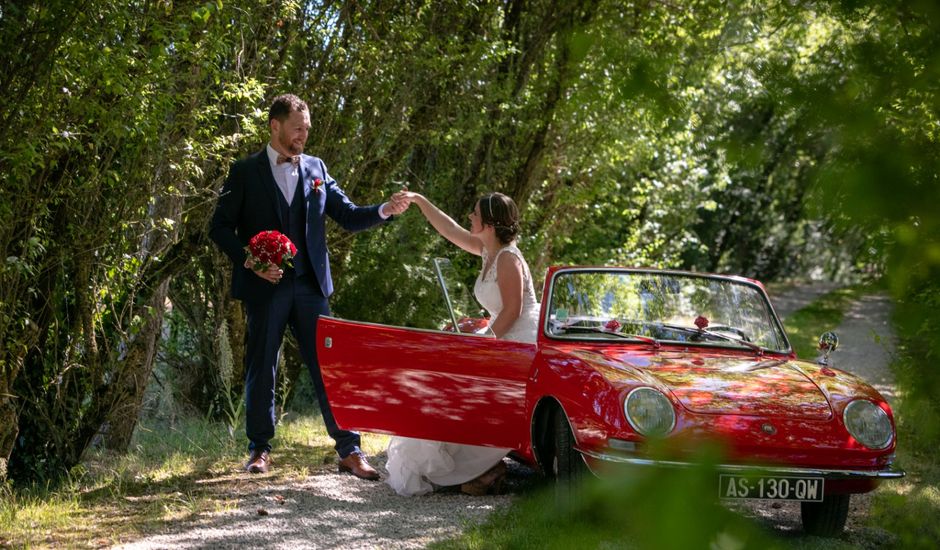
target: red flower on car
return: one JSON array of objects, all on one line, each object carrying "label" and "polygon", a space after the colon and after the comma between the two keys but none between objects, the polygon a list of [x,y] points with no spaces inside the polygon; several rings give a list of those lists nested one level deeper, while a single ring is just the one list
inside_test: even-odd
[{"label": "red flower on car", "polygon": [[699,328],[700,330],[704,330],[709,325],[709,321],[706,317],[702,316],[698,316],[694,321],[695,326]]},{"label": "red flower on car", "polygon": [[260,232],[251,238],[248,245],[245,249],[249,256],[247,264],[256,271],[264,271],[273,265],[281,268],[292,266],[291,260],[297,254],[297,249],[287,236],[277,231],[272,230]]},{"label": "red flower on car", "polygon": [[617,332],[622,326],[616,319],[611,319],[606,323],[604,328],[609,331]]}]

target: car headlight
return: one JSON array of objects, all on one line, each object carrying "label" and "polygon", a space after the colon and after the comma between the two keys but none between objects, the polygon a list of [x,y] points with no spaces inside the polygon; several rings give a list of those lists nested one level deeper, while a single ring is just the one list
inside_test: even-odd
[{"label": "car headlight", "polygon": [[889,446],[894,435],[892,426],[887,414],[882,408],[867,400],[860,399],[850,402],[845,409],[843,415],[844,424],[849,432],[859,443],[871,449],[883,449]]},{"label": "car headlight", "polygon": [[626,417],[631,426],[640,434],[646,436],[664,436],[673,429],[676,419],[674,408],[669,400],[661,391],[648,387],[641,387],[633,390],[629,393],[624,403],[624,409]]}]

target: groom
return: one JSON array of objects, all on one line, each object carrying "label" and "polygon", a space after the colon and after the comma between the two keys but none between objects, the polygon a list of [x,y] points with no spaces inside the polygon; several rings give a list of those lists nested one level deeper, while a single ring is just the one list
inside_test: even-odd
[{"label": "groom", "polygon": [[[367,462],[360,448],[359,433],[339,429],[333,417],[324,389],[316,354],[316,324],[319,315],[330,315],[328,298],[333,291],[325,232],[325,220],[328,215],[346,230],[357,231],[372,227],[405,210],[408,204],[395,199],[380,205],[360,207],[349,200],[319,158],[302,154],[311,124],[307,104],[294,95],[286,94],[274,98],[268,114],[270,141],[264,149],[233,164],[220,194],[208,235],[233,262],[232,296],[243,301],[247,315],[246,356],[246,426],[250,455],[245,469],[251,473],[266,473],[271,468],[270,441],[275,435],[275,378],[278,353],[286,327],[290,326],[312,378],[324,421],[339,455],[339,470],[364,479],[376,480],[380,476]],[[277,230],[288,236],[298,249],[292,267],[281,269],[275,266],[263,271],[250,270],[245,247],[252,236],[264,230]]]}]

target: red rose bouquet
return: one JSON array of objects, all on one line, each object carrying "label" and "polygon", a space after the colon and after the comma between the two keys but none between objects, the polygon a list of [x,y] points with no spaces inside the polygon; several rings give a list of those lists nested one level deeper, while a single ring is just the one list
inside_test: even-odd
[{"label": "red rose bouquet", "polygon": [[272,230],[260,232],[251,238],[245,250],[250,255],[246,264],[256,271],[264,271],[273,265],[281,268],[286,267],[291,267],[291,259],[296,255],[297,249],[287,236],[277,231]]}]

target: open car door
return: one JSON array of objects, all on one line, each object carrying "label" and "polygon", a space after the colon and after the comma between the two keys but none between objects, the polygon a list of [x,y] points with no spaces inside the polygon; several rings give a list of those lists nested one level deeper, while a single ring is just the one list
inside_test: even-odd
[{"label": "open car door", "polygon": [[317,351],[326,392],[336,421],[343,428],[434,440],[520,449],[528,439],[528,427],[525,417],[526,384],[536,352],[536,345],[498,339],[480,335],[398,327],[320,317],[317,330]]}]

